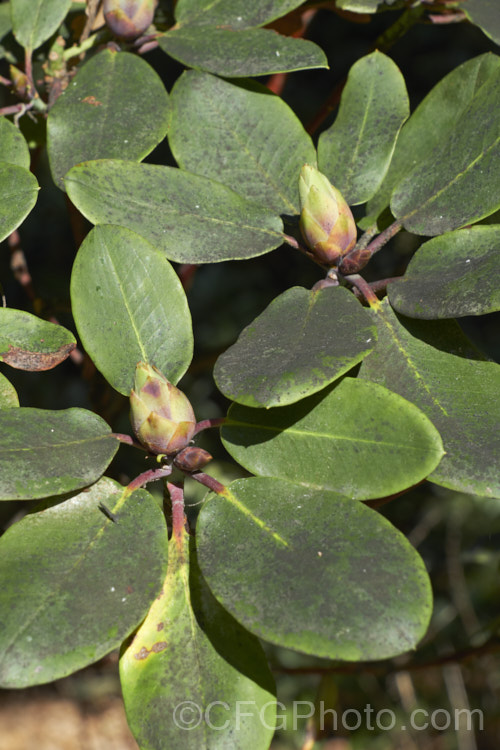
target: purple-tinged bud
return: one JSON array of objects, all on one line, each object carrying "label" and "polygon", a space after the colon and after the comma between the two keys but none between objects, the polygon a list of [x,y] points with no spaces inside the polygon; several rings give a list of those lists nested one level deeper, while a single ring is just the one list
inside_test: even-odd
[{"label": "purple-tinged bud", "polygon": [[103,11],[105,20],[108,27],[112,33],[121,38],[128,40],[132,40],[142,35],[152,23],[157,3],[157,0],[104,0],[103,5]]},{"label": "purple-tinged bud", "polygon": [[173,463],[178,468],[186,472],[192,472],[200,470],[210,462],[213,457],[204,449],[194,446],[188,446],[175,456]]},{"label": "purple-tinged bud", "polygon": [[134,388],[131,392],[130,399],[131,409],[130,416],[135,435],[150,453],[172,455],[185,448],[193,436],[196,422],[194,413],[190,403],[185,394],[168,381],[158,369],[140,361],[136,369]]},{"label": "purple-tinged bud", "polygon": [[299,191],[301,208],[300,223],[300,228],[305,241],[316,259],[321,263],[333,267],[338,265],[339,260],[351,250],[356,244],[357,232],[355,222],[350,209],[342,195],[318,169],[307,164],[302,167],[299,179]]}]

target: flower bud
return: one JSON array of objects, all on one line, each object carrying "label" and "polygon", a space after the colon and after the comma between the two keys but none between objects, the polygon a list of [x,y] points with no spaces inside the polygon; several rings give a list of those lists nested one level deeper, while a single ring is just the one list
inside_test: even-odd
[{"label": "flower bud", "polygon": [[213,457],[204,449],[194,446],[188,446],[176,455],[173,462],[176,467],[186,472],[191,472],[198,471],[209,463]]},{"label": "flower bud", "polygon": [[157,3],[157,0],[104,0],[103,5],[103,11],[105,20],[108,27],[115,35],[124,39],[135,39],[145,32],[152,23]]},{"label": "flower bud", "polygon": [[314,256],[319,262],[329,266],[337,266],[339,260],[351,250],[356,244],[357,232],[355,223],[350,209],[340,192],[332,186],[327,177],[312,166],[307,164],[302,167],[299,179],[299,190],[301,209],[300,226],[303,237]]},{"label": "flower bud", "polygon": [[134,388],[131,392],[130,399],[131,409],[130,416],[135,435],[150,453],[172,455],[183,449],[193,437],[196,422],[194,413],[190,403],[185,394],[172,384],[153,366],[140,362],[136,369]]}]

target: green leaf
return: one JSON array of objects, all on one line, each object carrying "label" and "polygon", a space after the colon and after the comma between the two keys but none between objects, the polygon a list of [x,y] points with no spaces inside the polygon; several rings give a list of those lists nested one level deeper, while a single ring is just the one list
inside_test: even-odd
[{"label": "green leaf", "polygon": [[404,79],[399,69],[390,58],[376,51],[357,62],[350,70],[346,86],[343,91],[338,115],[333,125],[320,135],[318,147],[318,161],[320,169],[343,195],[348,204],[353,205],[363,203],[373,196],[378,189],[388,169],[400,129],[409,114],[409,102]]},{"label": "green leaf", "polygon": [[0,411],[0,496],[1,500],[20,499],[36,499],[73,491],[91,484],[100,477],[111,461],[119,446],[109,427],[101,418],[89,411],[78,408],[55,411],[21,407]]},{"label": "green leaf", "polygon": [[500,225],[479,226],[458,230],[435,238],[423,244],[412,259],[403,278],[388,285],[389,298],[392,306],[399,312],[412,317],[428,319],[462,317],[468,315],[480,315],[500,310],[500,291],[498,283],[498,273],[500,237]]},{"label": "green leaf", "polygon": [[87,236],[79,249],[73,268],[71,282],[71,294],[73,315],[84,347],[106,379],[122,394],[129,395],[133,386],[137,361],[142,361],[155,366],[173,383],[177,383],[187,369],[191,361],[193,349],[191,318],[185,294],[177,275],[162,253],[141,237],[124,227],[103,225],[94,228]]},{"label": "green leaf", "polygon": [[0,117],[0,162],[16,165],[25,169],[29,169],[30,163],[30,155],[28,146],[25,139],[17,127],[5,117]]},{"label": "green leaf", "polygon": [[0,632],[0,685],[18,688],[47,682],[67,675],[97,660],[117,647],[142,619],[159,590],[165,574],[167,558],[167,532],[162,512],[150,494],[141,489],[131,494],[115,481],[105,478],[88,490],[57,504],[49,502],[8,529],[0,542],[0,563],[3,573],[0,601],[2,624]]},{"label": "green leaf", "polygon": [[[181,747],[186,750],[207,750],[211,748],[229,748],[237,750],[267,750],[273,735],[275,719],[275,704],[273,682],[261,647],[257,640],[246,631],[216,602],[201,576],[188,535],[183,532],[180,536],[173,536],[170,542],[167,576],[160,594],[153,604],[144,622],[119,660],[122,689],[129,724],[142,750],[158,750]],[[239,701],[247,701],[244,716]]]},{"label": "green leaf", "polygon": [[38,182],[32,173],[23,167],[10,163],[0,162],[0,242],[19,226],[32,209],[36,202],[38,190]]},{"label": "green leaf", "polygon": [[167,93],[160,78],[148,64],[136,55],[107,49],[92,58],[83,66],[50,110],[47,122],[48,151],[53,179],[59,187],[63,187],[62,178],[71,167],[80,162],[101,158],[122,158],[140,161],[164,138],[169,124],[169,103]]},{"label": "green leaf", "polygon": [[4,2],[0,4],[0,41],[4,37],[11,31],[12,27],[11,13],[10,2]]},{"label": "green leaf", "polygon": [[466,62],[459,66],[441,80],[424,99],[401,130],[389,170],[379,190],[367,206],[367,217],[361,222],[364,228],[373,223],[384,209],[389,205],[391,194],[395,186],[428,157],[431,152],[444,150],[456,127],[457,121],[467,109],[484,84],[500,70],[500,59],[491,53],[487,53]]},{"label": "green leaf", "polygon": [[[428,478],[435,483],[460,491],[491,497],[500,497],[500,448],[498,430],[500,419],[500,403],[498,397],[500,385],[500,367],[493,362],[476,361],[442,351],[443,341],[450,345],[450,335],[440,335],[443,324],[400,320],[385,301],[373,315],[377,323],[379,340],[376,349],[363,363],[360,372],[361,377],[384,385],[415,404],[429,417],[441,434],[446,454],[439,465]],[[415,336],[408,330],[410,324]],[[427,343],[419,339],[426,337]]]},{"label": "green leaf", "polygon": [[472,22],[480,27],[485,34],[493,40],[496,44],[500,44],[500,18],[498,4],[497,0],[468,0],[461,8]]},{"label": "green leaf", "polygon": [[458,121],[444,146],[434,151],[398,185],[391,199],[391,210],[395,217],[401,220],[406,229],[417,234],[437,235],[479,220],[500,208],[500,196],[497,167],[500,156],[500,120],[498,116],[500,105],[500,69],[483,85]]},{"label": "green leaf", "polygon": [[282,222],[274,213],[252,203],[218,182],[175,168],[115,160],[102,160],[84,163],[72,169],[65,178],[66,189],[71,200],[84,215],[95,224],[118,224],[137,232],[166,254],[169,259],[184,263],[206,263],[248,258],[264,254],[282,244]]},{"label": "green leaf", "polygon": [[[248,629],[267,641],[321,657],[351,661],[388,658],[413,648],[425,632],[432,609],[432,593],[423,561],[402,534],[377,512],[336,493],[310,488],[271,478],[251,478],[234,481],[222,495],[211,495],[204,504],[197,523],[197,539],[201,569],[217,599]],[[228,551],[228,537],[237,555]]]},{"label": "green leaf", "polygon": [[226,450],[251,473],[287,479],[315,489],[324,488],[358,499],[376,498],[398,492],[420,481],[434,470],[443,455],[442,443],[438,433],[423,413],[412,404],[383,388],[347,377],[339,383],[293,405],[265,410],[232,405],[221,433]]},{"label": "green leaf", "polygon": [[233,29],[244,29],[267,24],[274,20],[283,16],[300,5],[304,0],[254,0],[250,3],[246,0],[179,0],[175,9],[175,16],[179,25],[187,24],[191,26],[217,26],[221,25]]},{"label": "green leaf", "polygon": [[5,376],[0,373],[0,409],[7,409],[19,406],[19,400],[15,389]]},{"label": "green leaf", "polygon": [[175,59],[188,66],[227,77],[248,77],[316,68],[328,68],[327,59],[320,47],[310,41],[282,36],[269,29],[250,29],[235,31],[230,29],[201,26],[184,26],[180,28],[175,28],[158,37],[158,43],[161,49]]},{"label": "green leaf", "polygon": [[55,32],[63,21],[71,6],[73,0],[10,0],[14,36],[21,45],[29,50],[35,50]]},{"label": "green leaf", "polygon": [[312,141],[293,112],[281,99],[262,87],[255,90],[240,87],[205,73],[187,71],[178,79],[172,92],[173,117],[169,135],[170,147],[180,167],[208,177],[216,177],[221,182],[247,198],[279,213],[300,214],[298,176],[304,163],[316,164],[316,155]]},{"label": "green leaf", "polygon": [[0,360],[14,368],[31,371],[43,371],[51,369],[67,358],[76,345],[76,341],[72,333],[63,327],[41,319],[29,313],[20,310],[8,308],[0,308]]},{"label": "green leaf", "polygon": [[260,316],[244,329],[237,342],[218,358],[214,371],[214,376],[217,386],[228,398],[251,407],[268,407],[290,404],[318,391],[360,362],[373,348],[376,332],[369,316],[352,294],[342,287],[330,287],[316,291],[310,291],[300,287],[294,287],[276,298]]}]

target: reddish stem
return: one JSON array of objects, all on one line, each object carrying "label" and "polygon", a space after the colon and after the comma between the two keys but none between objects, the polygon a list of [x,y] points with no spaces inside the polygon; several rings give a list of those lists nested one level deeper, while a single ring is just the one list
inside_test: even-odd
[{"label": "reddish stem", "polygon": [[189,476],[199,482],[208,488],[213,492],[217,494],[224,495],[226,494],[226,487],[222,484],[209,475],[202,472],[194,472]]},{"label": "reddish stem", "polygon": [[379,251],[386,244],[402,229],[402,225],[400,221],[396,220],[373,240],[367,245],[366,249],[370,251],[371,255],[372,255]]},{"label": "reddish stem", "polygon": [[185,524],[184,501],[184,495],[183,486],[181,483],[171,482],[167,482],[167,488],[170,495],[172,507],[172,526],[173,534],[178,537],[181,536],[184,531]]},{"label": "reddish stem", "polygon": [[223,424],[227,420],[224,418],[215,418],[203,420],[197,423],[195,427],[195,432],[194,430],[193,436],[204,430],[208,428],[217,427]]},{"label": "reddish stem", "polygon": [[170,475],[173,469],[169,466],[166,466],[161,468],[149,470],[142,473],[127,485],[127,489],[132,492],[138,489],[148,483]]},{"label": "reddish stem", "polygon": [[145,447],[139,442],[135,440],[130,436],[126,434],[118,433],[113,433],[113,437],[114,437],[118,440],[123,443],[140,449],[147,452]]},{"label": "reddish stem", "polygon": [[380,303],[369,283],[362,277],[358,274],[354,274],[350,275],[344,276],[342,278],[357,288],[371,307],[377,308]]}]

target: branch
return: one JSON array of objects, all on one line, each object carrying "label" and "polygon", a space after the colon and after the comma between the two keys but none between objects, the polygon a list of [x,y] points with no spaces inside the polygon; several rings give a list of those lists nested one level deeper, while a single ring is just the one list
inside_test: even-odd
[{"label": "branch", "polygon": [[184,509],[184,497],[183,482],[167,482],[167,489],[170,495],[172,507],[172,530],[174,535],[178,537],[181,536],[185,528],[186,519]]}]

